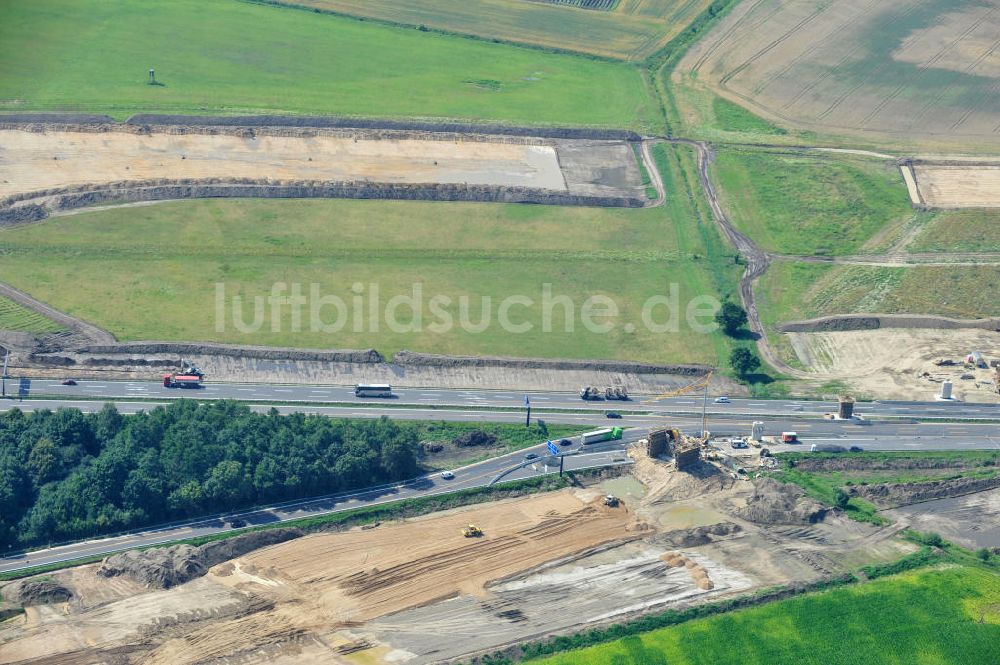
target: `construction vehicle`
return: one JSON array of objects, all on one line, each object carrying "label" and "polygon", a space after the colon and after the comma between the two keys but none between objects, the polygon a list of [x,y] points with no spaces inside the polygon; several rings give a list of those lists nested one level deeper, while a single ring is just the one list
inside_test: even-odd
[{"label": "construction vehicle", "polygon": [[163,387],[172,388],[178,387],[183,388],[197,388],[201,387],[202,381],[204,375],[200,373],[196,374],[192,373],[172,373],[163,376]]},{"label": "construction vehicle", "polygon": [[604,498],[603,503],[605,506],[612,507],[619,507],[620,501],[616,496],[609,494]]},{"label": "construction vehicle", "polygon": [[580,389],[580,398],[586,401],[613,400],[629,401],[627,389],[623,386],[609,386],[602,388],[587,385]]},{"label": "construction vehicle", "polygon": [[482,530],[474,524],[468,524],[463,530],[463,536],[467,538],[480,537],[484,535]]},{"label": "construction vehicle", "polygon": [[187,388],[196,388],[200,387],[205,375],[203,371],[195,365],[187,362],[181,359],[181,369],[180,371],[169,374],[163,376],[163,386],[170,388],[178,387]]}]

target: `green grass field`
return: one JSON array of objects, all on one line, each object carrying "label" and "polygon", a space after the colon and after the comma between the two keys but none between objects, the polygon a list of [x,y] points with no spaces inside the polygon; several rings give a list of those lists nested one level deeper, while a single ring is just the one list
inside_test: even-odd
[{"label": "green grass field", "polygon": [[833,314],[862,313],[892,313],[931,314],[960,318],[976,318],[1000,315],[1000,305],[994,296],[996,284],[1000,283],[1000,266],[914,267],[829,266],[775,262],[758,284],[758,303],[763,322],[768,326],[781,322]]},{"label": "green grass field", "polygon": [[37,313],[30,310],[15,302],[0,296],[0,330],[7,330],[37,334],[43,334],[60,331],[64,329],[53,321]]},{"label": "green grass field", "polygon": [[[176,0],[160,3],[131,3],[120,0],[39,0],[25,3],[0,2],[0,112],[63,110],[106,113],[121,119],[135,112],[332,114],[356,116],[456,118],[538,124],[611,126],[650,129],[658,127],[655,103],[646,92],[639,70],[633,66],[361,21],[353,19],[228,0]],[[159,85],[148,85],[148,68],[155,68]],[[474,83],[489,80],[490,87]]]},{"label": "green grass field", "polygon": [[877,663],[936,665],[996,665],[1000,658],[1000,575],[978,567],[954,567],[909,573],[721,615],[618,640],[611,643],[529,662],[539,665],[698,665],[738,663],[745,665],[869,665]]},{"label": "green grass field", "polygon": [[909,252],[1000,252],[1000,210],[981,209],[933,211],[930,219],[908,247]]},{"label": "green grass field", "polygon": [[764,248],[781,253],[807,255],[840,255],[854,253],[884,227],[913,214],[898,168],[885,162],[837,156],[784,154],[775,152],[720,149],[712,171],[726,208],[734,224]]},{"label": "green grass field", "polygon": [[682,31],[713,0],[621,0],[609,11],[595,11],[572,6],[577,3],[526,2],[522,0],[385,0],[289,0],[283,4],[297,5],[414,26],[423,25],[434,29],[550,48],[576,51],[604,57],[628,60],[640,60],[650,55]]},{"label": "green grass field", "polygon": [[[43,223],[0,231],[0,278],[62,309],[105,327],[122,339],[206,340],[313,348],[377,348],[387,354],[404,349],[443,353],[702,362],[717,363],[729,349],[721,335],[694,333],[681,318],[679,332],[655,333],[642,324],[641,307],[651,295],[668,295],[676,282],[682,310],[695,295],[718,295],[728,279],[732,288],[739,266],[721,268],[711,258],[719,240],[714,228],[694,211],[692,200],[682,193],[664,207],[634,210],[460,203],[332,200],[200,200],[113,209],[51,219]],[[276,328],[267,309],[260,330],[244,332],[235,324],[230,296],[242,295],[241,321],[254,320],[253,296],[269,297],[274,283],[299,284],[308,298],[315,283],[320,296],[338,296],[349,309],[343,318],[330,306],[321,313],[326,324],[341,319],[343,327],[335,332],[312,329],[309,307],[304,307],[299,331],[295,330],[290,307],[282,307]],[[386,317],[377,317],[378,329],[368,324],[366,311],[355,317],[353,285],[360,284],[366,308],[375,300],[370,284],[378,284],[381,313],[393,296],[413,294],[413,284],[421,285],[424,307],[420,329],[392,330]],[[621,312],[606,335],[587,331],[580,315],[584,302],[595,293],[612,298]],[[683,192],[681,168],[691,170],[689,149],[658,149],[673,190]],[[543,287],[550,283],[552,297],[569,296],[574,306],[575,331],[566,333],[564,306],[551,306],[551,332],[544,331]],[[532,307],[514,306],[509,313],[513,324],[531,323],[535,329],[518,335],[497,324],[501,300],[516,295],[533,299]],[[491,298],[489,324],[483,333],[468,332],[461,324],[460,298],[468,297],[467,321],[480,323],[483,296]],[[453,319],[452,330],[441,332],[434,324],[442,322],[429,301],[438,294],[452,299],[442,307]],[[217,328],[217,283],[225,286],[222,329]],[[414,322],[405,306],[396,318],[408,327]],[[666,318],[665,308],[655,314],[657,322]]]}]

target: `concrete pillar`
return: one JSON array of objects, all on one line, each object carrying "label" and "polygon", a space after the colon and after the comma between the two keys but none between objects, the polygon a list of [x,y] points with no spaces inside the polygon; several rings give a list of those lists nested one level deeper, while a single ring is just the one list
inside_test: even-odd
[{"label": "concrete pillar", "polygon": [[952,395],[953,383],[950,381],[943,381],[941,389],[940,399],[944,400],[948,400],[952,399]]},{"label": "concrete pillar", "polygon": [[839,399],[839,405],[838,418],[844,420],[849,420],[853,418],[853,410],[855,401],[853,397],[848,396],[844,396]]}]

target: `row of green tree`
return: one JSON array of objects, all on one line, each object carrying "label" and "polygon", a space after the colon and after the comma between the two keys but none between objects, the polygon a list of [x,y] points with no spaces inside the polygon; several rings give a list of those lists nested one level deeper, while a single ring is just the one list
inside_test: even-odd
[{"label": "row of green tree", "polygon": [[388,420],[352,421],[301,415],[258,414],[235,402],[198,403],[183,400],[136,415],[121,415],[111,404],[88,416],[76,409],[44,410],[28,414],[15,409],[0,416],[0,551],[110,533],[148,525],[283,500],[343,491],[412,477],[418,473],[418,431],[415,425]]}]

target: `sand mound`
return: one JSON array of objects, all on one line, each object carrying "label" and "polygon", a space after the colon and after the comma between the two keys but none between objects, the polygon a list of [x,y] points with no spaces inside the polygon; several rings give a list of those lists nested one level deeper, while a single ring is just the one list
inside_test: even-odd
[{"label": "sand mound", "polygon": [[10,584],[3,587],[3,595],[6,600],[21,606],[30,606],[59,603],[69,600],[73,595],[69,589],[52,580],[29,579]]},{"label": "sand mound", "polygon": [[818,502],[806,496],[804,491],[794,485],[782,483],[770,478],[760,478],[754,482],[754,491],[746,501],[746,506],[734,508],[732,512],[743,519],[760,524],[791,524],[814,523],[822,520],[828,509]]},{"label": "sand mound", "polygon": [[672,531],[663,534],[662,539],[666,542],[676,547],[694,547],[707,544],[717,539],[712,536],[726,536],[738,533],[742,530],[740,526],[731,522],[722,522],[716,524]]},{"label": "sand mound", "polygon": [[633,446],[628,453],[635,461],[632,471],[633,475],[647,487],[648,491],[644,500],[644,504],[668,503],[719,492],[730,488],[735,483],[731,477],[711,464],[700,462],[680,472],[676,471],[671,462],[650,458],[644,446]]},{"label": "sand mound", "polygon": [[97,574],[106,577],[127,576],[149,587],[156,588],[168,588],[205,575],[209,568],[228,560],[243,555],[260,548],[290,540],[305,535],[299,528],[283,528],[250,533],[196,547],[183,545],[139,551],[134,550],[113,555],[105,559],[97,570]]}]

